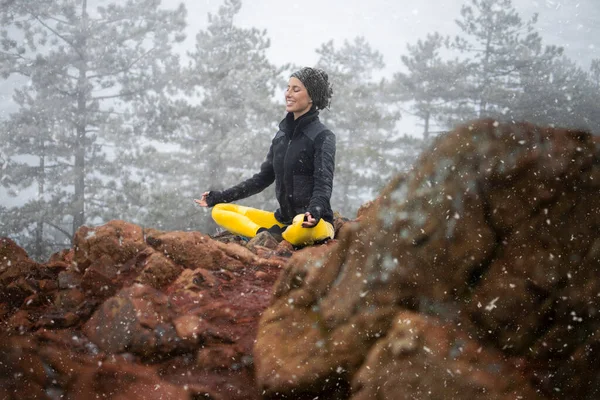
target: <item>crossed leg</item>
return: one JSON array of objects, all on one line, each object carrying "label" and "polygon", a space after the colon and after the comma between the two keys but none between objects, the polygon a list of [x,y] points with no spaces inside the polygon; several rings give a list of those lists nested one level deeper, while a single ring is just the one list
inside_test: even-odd
[{"label": "crossed leg", "polygon": [[277,221],[273,212],[266,211],[249,207],[228,203],[221,203],[214,206],[211,214],[216,223],[227,230],[235,234],[251,238],[255,236],[259,228],[263,227],[268,228],[277,225],[281,227],[286,226]]},{"label": "crossed leg", "polygon": [[[228,203],[222,203],[214,206],[212,212],[212,216],[214,220],[218,225],[235,234],[251,238],[255,236],[259,228],[269,228],[276,225],[282,228],[287,226],[282,224],[275,218],[274,213],[249,207]],[[283,231],[282,236],[285,240],[296,246],[309,245],[322,240],[331,239],[334,237],[334,229],[331,223],[321,219],[317,225],[311,228],[305,228],[301,226],[304,218],[304,214],[298,214],[293,220],[292,225],[290,225]]]}]

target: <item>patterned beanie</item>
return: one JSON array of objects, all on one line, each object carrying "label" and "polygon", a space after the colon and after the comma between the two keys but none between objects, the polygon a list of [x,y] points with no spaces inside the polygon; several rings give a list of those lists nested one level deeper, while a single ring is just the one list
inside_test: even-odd
[{"label": "patterned beanie", "polygon": [[305,67],[295,72],[290,76],[297,78],[303,83],[307,90],[308,94],[312,100],[315,107],[319,110],[329,107],[333,91],[331,85],[328,81],[328,76],[326,72],[321,69],[315,68]]}]

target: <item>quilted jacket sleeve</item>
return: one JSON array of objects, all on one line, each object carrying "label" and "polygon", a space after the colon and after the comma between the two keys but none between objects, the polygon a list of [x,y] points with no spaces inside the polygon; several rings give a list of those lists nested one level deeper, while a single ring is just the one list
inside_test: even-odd
[{"label": "quilted jacket sleeve", "polygon": [[330,208],[330,200],[332,192],[334,173],[336,145],[335,136],[331,131],[327,130],[318,135],[315,141],[314,166],[314,184],[313,191],[309,205],[308,210],[317,221],[321,219],[323,210]]}]

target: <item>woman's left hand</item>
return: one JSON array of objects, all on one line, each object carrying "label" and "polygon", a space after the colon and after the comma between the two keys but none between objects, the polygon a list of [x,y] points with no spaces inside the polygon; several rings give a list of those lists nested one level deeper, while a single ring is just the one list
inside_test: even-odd
[{"label": "woman's left hand", "polygon": [[302,223],[302,227],[307,228],[309,228],[313,227],[317,224],[317,220],[312,216],[310,212],[306,212],[305,215],[304,222]]}]

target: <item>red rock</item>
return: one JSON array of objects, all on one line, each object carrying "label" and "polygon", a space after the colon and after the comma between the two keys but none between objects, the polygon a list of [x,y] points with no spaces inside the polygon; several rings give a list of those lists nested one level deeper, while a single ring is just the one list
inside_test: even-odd
[{"label": "red rock", "polygon": [[504,358],[500,351],[482,351],[481,345],[469,337],[468,333],[450,324],[445,325],[435,318],[428,318],[424,315],[408,312],[401,312],[394,317],[395,322],[384,338],[374,345],[364,363],[354,377],[352,384],[352,399],[361,400],[377,398],[383,400],[424,398],[438,399],[453,398],[465,398],[506,399],[510,398],[535,399],[542,398]]},{"label": "red rock", "polygon": [[255,274],[255,277],[258,279],[267,279],[269,276],[269,274],[265,272],[261,271],[257,271]]},{"label": "red rock", "polygon": [[283,257],[289,257],[293,254],[294,250],[293,245],[286,241],[284,240],[280,242],[278,246],[275,250],[275,254],[280,256]]},{"label": "red rock", "polygon": [[[597,192],[600,175],[599,153],[590,134],[519,124],[499,124],[489,119],[459,128],[435,142],[430,152],[424,154],[416,165],[413,174],[393,180],[376,201],[361,212],[359,225],[346,224],[328,254],[313,248],[306,254],[295,253],[276,286],[272,306],[263,313],[254,354],[258,383],[268,396],[288,396],[298,392],[313,396],[327,396],[332,388],[326,384],[338,380],[340,389],[354,381],[349,398],[397,398],[399,389],[412,399],[432,392],[432,398],[485,396],[507,398],[522,392],[525,399],[567,393],[567,398],[592,396],[592,385],[599,373],[597,367],[589,371],[576,389],[569,384],[568,373],[553,381],[553,389],[533,377],[555,376],[560,365],[568,364],[580,372],[590,364],[582,358],[571,358],[600,325],[598,297],[600,286],[596,239],[600,218]],[[385,320],[404,310],[416,310],[431,317],[435,327],[447,321],[455,324],[486,353],[468,367],[475,374],[448,377],[451,393],[443,392],[444,360],[431,363],[431,373],[415,375],[410,363],[392,367],[376,343],[391,332]],[[513,356],[522,364],[523,377],[486,375],[481,360],[500,353],[500,371],[510,371]]]},{"label": "red rock", "polygon": [[229,369],[235,364],[239,364],[241,361],[242,352],[232,346],[214,346],[206,348],[202,348],[198,350],[197,359],[197,365],[202,369],[216,370],[221,369]]},{"label": "red rock", "polygon": [[57,309],[66,310],[74,310],[78,307],[85,301],[86,297],[83,291],[76,288],[72,288],[58,291],[55,296],[54,301],[54,305]]},{"label": "red rock", "polygon": [[61,289],[68,289],[78,287],[81,285],[82,277],[81,273],[72,269],[60,272],[58,276],[58,287]]},{"label": "red rock", "polygon": [[72,264],[74,253],[72,249],[64,249],[51,255],[48,261],[48,264],[61,263],[63,263],[68,266]]},{"label": "red rock", "polygon": [[25,299],[36,294],[38,289],[34,286],[34,282],[30,279],[29,280],[22,276],[18,276],[0,289],[0,301],[5,302],[13,306],[17,306],[23,303]]},{"label": "red rock", "polygon": [[0,341],[0,398],[5,399],[16,399],[25,397],[29,399],[44,399],[48,398],[45,388],[49,381],[45,369],[44,362],[36,351],[33,344],[29,339],[21,338],[9,338],[3,335]]},{"label": "red rock", "polygon": [[95,261],[104,256],[110,257],[115,265],[121,265],[132,259],[141,251],[146,247],[143,229],[139,226],[122,221],[114,220],[101,226],[93,228],[83,226],[74,234],[74,250],[73,261],[78,271],[83,272]]},{"label": "red rock", "polygon": [[170,284],[180,276],[183,271],[182,267],[174,263],[168,258],[161,253],[153,251],[143,262],[143,269],[137,277],[136,282],[150,286],[156,289],[161,289]]},{"label": "red rock", "polygon": [[115,263],[112,258],[107,255],[101,255],[98,259],[93,261],[84,272],[81,283],[81,287],[92,295],[104,298],[109,297],[115,294],[117,290],[121,287],[122,283],[117,279],[119,271],[119,267]]},{"label": "red rock", "polygon": [[213,347],[202,348],[198,350],[198,354],[196,357],[196,362],[199,368],[211,370],[228,369],[232,368],[235,365],[240,363],[242,354],[239,350],[232,346],[211,346]]},{"label": "red rock", "polygon": [[234,270],[243,267],[243,261],[253,260],[256,256],[246,249],[238,245],[232,244],[225,244],[212,240],[209,237],[198,232],[169,232],[156,235],[148,235],[147,238],[149,244],[158,251],[166,256],[182,267],[192,269],[201,268],[209,270],[230,269]]},{"label": "red rock", "polygon": [[19,310],[9,317],[6,323],[6,331],[11,333],[16,332],[22,333],[31,330],[34,324],[31,320],[30,312],[23,310]]},{"label": "red rock", "polygon": [[80,319],[75,313],[71,312],[60,313],[52,314],[46,314],[39,318],[36,322],[34,326],[36,330],[41,328],[56,329],[61,329],[71,327],[79,323]]},{"label": "red rock", "polygon": [[[173,387],[184,390],[187,396],[208,396],[215,399],[241,400],[258,399],[253,377],[251,351],[259,315],[268,302],[271,287],[286,259],[272,254],[269,259],[261,258],[239,245],[217,244],[208,237],[206,247],[196,246],[192,239],[199,236],[179,233],[170,234],[150,229],[145,231],[147,243],[136,237],[132,229],[118,227],[132,225],[114,221],[102,227],[83,229],[78,238],[80,245],[78,251],[60,253],[48,264],[31,264],[25,258],[26,268],[13,269],[10,283],[29,287],[30,305],[0,303],[0,314],[4,330],[26,335],[37,343],[33,349],[49,367],[49,375],[36,387],[52,396],[62,395],[71,398],[96,398],[117,395],[100,380],[111,380],[96,371],[108,362],[126,367],[152,376],[152,387]],[[142,390],[134,373],[129,381],[115,384],[119,392],[135,398],[137,390]],[[212,368],[206,359],[198,360],[208,354],[234,354],[234,360],[214,361]],[[152,363],[161,369],[161,376],[145,369],[143,363]],[[164,247],[183,252],[176,257],[165,257]],[[206,256],[211,270],[196,267],[196,263]],[[79,262],[69,265],[69,253]],[[169,397],[171,393],[157,391],[157,396]],[[258,281],[253,275],[259,271],[264,277]],[[87,238],[81,233],[87,230],[92,233]],[[91,379],[100,383],[87,387]],[[164,245],[155,239],[163,235]],[[129,371],[115,372],[128,377]],[[145,282],[150,285],[139,285],[134,282]],[[16,387],[10,382],[7,387]],[[106,298],[112,292],[114,296]]]},{"label": "red rock", "polygon": [[38,289],[27,279],[37,275],[38,264],[29,259],[25,251],[18,246],[15,242],[7,238],[0,238],[0,302],[7,303],[13,306],[19,306],[25,298],[35,293]]},{"label": "red rock", "polygon": [[246,248],[256,254],[256,247],[260,247],[273,250],[277,248],[279,243],[269,232],[265,231],[258,234],[247,243]]},{"label": "red rock", "polygon": [[[126,350],[146,357],[172,351],[177,345],[175,331],[170,324],[172,317],[166,297],[159,292],[147,286],[141,285],[135,285],[121,291],[117,295],[106,300],[83,327],[86,336],[102,350],[109,353],[118,353]],[[155,334],[155,330],[159,330],[161,334]]]},{"label": "red rock", "polygon": [[104,362],[97,369],[88,368],[80,373],[71,390],[74,400],[85,400],[93,398],[108,398],[126,400],[153,400],[176,399],[189,399],[190,395],[186,389],[161,379],[156,373],[153,368],[137,364]]},{"label": "red rock", "polygon": [[32,263],[28,256],[27,253],[12,240],[8,238],[4,237],[0,237],[0,275],[2,275],[10,266],[17,265],[21,263]]},{"label": "red rock", "polygon": [[202,318],[196,315],[183,315],[176,318],[173,322],[178,337],[185,341],[192,343],[198,343],[203,334],[210,329],[214,329]]},{"label": "red rock", "polygon": [[497,125],[492,121],[481,121],[440,137],[411,174],[394,178],[377,199],[361,210],[356,222],[335,216],[336,239],[322,245],[297,250],[284,241],[275,250],[255,246],[255,254],[234,238],[215,240],[198,232],[162,232],[115,220],[97,228],[83,227],[76,235],[76,248],[55,254],[47,264],[34,263],[12,240],[0,242],[0,398],[26,393],[28,397],[103,398],[205,398],[243,400],[262,398],[379,399],[414,398],[595,398],[600,371],[597,365],[600,331],[598,310],[600,243],[597,237],[600,178],[598,141],[585,134],[522,124]]}]

